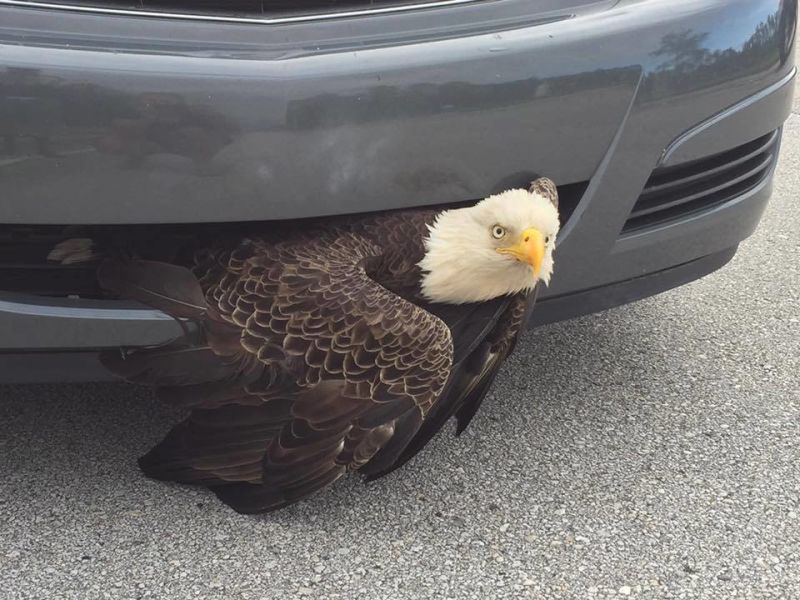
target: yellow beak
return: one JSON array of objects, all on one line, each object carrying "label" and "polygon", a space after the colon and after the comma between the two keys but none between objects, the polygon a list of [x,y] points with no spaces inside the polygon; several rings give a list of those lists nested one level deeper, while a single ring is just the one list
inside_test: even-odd
[{"label": "yellow beak", "polygon": [[529,264],[532,268],[536,277],[539,274],[545,251],[544,237],[541,232],[534,228],[530,228],[523,231],[517,243],[508,247],[497,248],[498,253],[511,256],[517,260]]}]

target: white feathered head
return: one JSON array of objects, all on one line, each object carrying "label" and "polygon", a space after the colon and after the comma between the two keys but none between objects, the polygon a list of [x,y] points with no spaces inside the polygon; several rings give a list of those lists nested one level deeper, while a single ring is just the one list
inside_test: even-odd
[{"label": "white feathered head", "polygon": [[555,184],[547,178],[540,178],[533,182],[529,190],[515,189],[491,196],[470,207],[448,210],[441,213],[429,228],[430,232],[425,242],[426,253],[419,265],[423,272],[422,293],[431,301],[457,304],[483,301],[533,288],[539,280],[549,283],[553,268],[553,251],[559,227],[558,198]]}]

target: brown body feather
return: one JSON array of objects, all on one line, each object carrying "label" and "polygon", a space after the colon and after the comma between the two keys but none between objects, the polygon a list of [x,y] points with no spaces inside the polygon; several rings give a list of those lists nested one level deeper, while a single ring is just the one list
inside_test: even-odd
[{"label": "brown body feather", "polygon": [[100,283],[114,292],[149,303],[177,317],[191,317],[199,323],[201,341],[104,355],[104,364],[127,379],[155,387],[162,400],[191,410],[191,414],[139,462],[145,473],[155,478],[207,485],[236,510],[247,513],[274,510],[307,496],[353,469],[374,478],[397,468],[419,451],[453,414],[462,430],[475,413],[522,326],[528,299],[522,294],[485,303],[459,306],[433,305],[422,300],[419,289],[420,274],[417,265],[424,252],[423,239],[435,212],[417,211],[340,222],[309,233],[283,232],[199,251],[192,271],[145,261],[101,267]]}]

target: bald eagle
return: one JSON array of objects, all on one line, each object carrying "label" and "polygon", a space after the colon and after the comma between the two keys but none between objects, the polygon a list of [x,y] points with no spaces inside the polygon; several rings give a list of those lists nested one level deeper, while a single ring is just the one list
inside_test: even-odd
[{"label": "bald eagle", "polygon": [[[441,211],[415,210],[317,222],[300,227],[272,226],[257,236],[223,241],[195,250],[190,266],[136,259],[106,259],[97,270],[101,287],[194,323],[185,336],[164,346],[108,351],[100,358],[110,370],[129,381],[152,386],[160,400],[191,411],[164,439],[138,461],[145,474],[154,478],[208,486],[226,503],[241,513],[273,511],[304,498],[353,470],[373,479],[393,471],[414,456],[451,417],[457,418],[457,433],[462,432],[477,411],[502,362],[513,349],[540,282],[548,283],[553,269],[553,249],[559,226],[557,190],[551,180],[542,177],[526,189],[516,189],[488,197],[472,206]],[[85,242],[69,240],[50,255],[61,262],[76,262],[75,252],[96,256]]]}]

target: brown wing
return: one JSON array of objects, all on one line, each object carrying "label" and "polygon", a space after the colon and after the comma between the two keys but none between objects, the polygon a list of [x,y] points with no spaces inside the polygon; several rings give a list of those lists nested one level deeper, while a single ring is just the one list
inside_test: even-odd
[{"label": "brown wing", "polygon": [[402,466],[422,449],[450,418],[455,416],[457,421],[457,435],[464,431],[480,407],[507,356],[513,351],[519,333],[524,329],[526,316],[535,301],[536,291],[530,293],[501,298],[489,303],[482,303],[472,308],[467,305],[446,307],[441,316],[451,329],[455,345],[455,360],[447,386],[431,412],[419,430],[394,463],[387,465],[367,464],[363,470],[371,480],[381,477]]},{"label": "brown wing", "polygon": [[423,241],[428,235],[428,225],[435,220],[438,211],[428,210],[406,211],[364,218],[349,225],[360,235],[387,249],[380,259],[370,264],[368,270],[370,277],[407,299],[413,297],[418,304],[423,298],[418,294],[421,277],[421,273],[418,264],[424,256],[425,250]]},{"label": "brown wing", "polygon": [[449,330],[440,319],[380,286],[365,273],[364,262],[380,253],[380,247],[362,237],[344,231],[338,235],[324,235],[298,243],[248,242],[231,252],[208,253],[198,270],[209,304],[205,325],[206,343],[230,368],[222,378],[205,377],[208,367],[176,384],[161,371],[154,383],[163,398],[196,409],[140,462],[146,473],[159,478],[212,485],[224,500],[243,513],[271,510],[300,499],[368,461],[391,465],[415,433],[445,385],[452,361],[452,342]]},{"label": "brown wing", "polygon": [[540,195],[547,199],[557,208],[559,204],[559,198],[556,184],[550,179],[546,177],[542,177],[535,180],[530,184],[529,191]]}]

